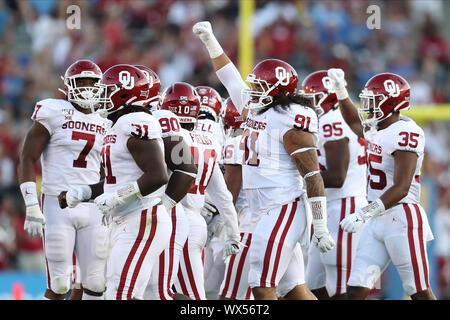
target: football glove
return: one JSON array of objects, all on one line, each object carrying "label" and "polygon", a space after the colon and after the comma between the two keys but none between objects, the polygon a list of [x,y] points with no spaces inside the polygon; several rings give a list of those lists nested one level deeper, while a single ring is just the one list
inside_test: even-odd
[{"label": "football glove", "polygon": [[74,208],[80,203],[90,199],[92,194],[92,190],[88,185],[84,185],[82,186],[76,186],[69,189],[66,194],[66,202],[68,207],[70,208]]},{"label": "football glove", "polygon": [[43,236],[43,229],[45,225],[46,220],[44,215],[42,213],[40,208],[38,204],[30,206],[26,206],[26,216],[24,226],[24,230],[26,231],[33,237],[39,238]]},{"label": "football glove", "polygon": [[245,246],[244,244],[238,241],[234,240],[226,240],[223,250],[223,261],[226,263],[228,263],[231,256],[231,255],[239,253],[241,250],[241,248]]},{"label": "football glove", "polygon": [[192,29],[194,34],[196,34],[205,45],[208,51],[211,58],[213,59],[218,57],[223,54],[223,50],[213,33],[211,25],[209,21],[203,21],[195,24]]}]

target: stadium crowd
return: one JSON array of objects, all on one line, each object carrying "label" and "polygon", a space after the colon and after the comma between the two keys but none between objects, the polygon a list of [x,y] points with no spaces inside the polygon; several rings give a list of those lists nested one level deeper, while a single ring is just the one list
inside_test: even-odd
[{"label": "stadium crowd", "polygon": [[[215,34],[233,62],[238,63],[238,0],[195,0],[187,1],[161,0],[143,1],[96,0],[76,1],[81,10],[81,29],[66,28],[67,8],[72,1],[44,0],[17,1],[0,0],[0,270],[45,271],[41,240],[32,238],[23,230],[24,208],[17,181],[16,172],[21,143],[31,123],[30,117],[36,101],[53,96],[61,97],[56,88],[63,86],[60,76],[70,64],[78,59],[93,59],[103,71],[118,63],[140,64],[148,66],[157,72],[163,85],[179,81],[186,81],[194,85],[208,85],[214,87],[225,97],[227,93],[213,72],[208,54],[194,39],[192,24],[205,19],[214,22]],[[270,57],[286,60],[296,69],[300,77],[313,71],[334,67],[346,70],[351,97],[357,101],[357,92],[373,74],[385,71],[394,72],[406,78],[411,86],[411,102],[413,106],[450,103],[450,79],[448,42],[440,27],[443,22],[443,1],[378,1],[381,11],[381,30],[368,30],[366,23],[367,17],[366,8],[373,2],[365,0],[323,1],[291,0],[274,2],[257,0],[253,21],[253,29],[255,40],[255,61]],[[424,124],[427,142],[423,176],[431,178],[438,201],[431,223],[435,237],[435,258],[439,266],[439,288],[434,289],[441,299],[450,297],[450,130],[448,122],[433,121]],[[41,173],[38,164],[35,172]]]}]

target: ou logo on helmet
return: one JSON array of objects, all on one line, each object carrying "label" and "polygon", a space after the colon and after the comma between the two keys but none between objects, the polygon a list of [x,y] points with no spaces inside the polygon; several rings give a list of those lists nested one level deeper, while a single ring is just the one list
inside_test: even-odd
[{"label": "ou logo on helmet", "polygon": [[275,68],[275,75],[281,85],[287,85],[289,84],[290,76],[289,74],[284,67],[279,66]]},{"label": "ou logo on helmet", "polygon": [[393,80],[389,79],[384,82],[384,84],[385,90],[393,97],[398,97],[400,94],[400,90],[399,85],[394,82]]},{"label": "ou logo on helmet", "polygon": [[144,74],[146,78],[149,82],[149,87],[152,88],[154,83],[153,77],[150,76],[149,72],[145,70],[141,70]]},{"label": "ou logo on helmet", "polygon": [[124,70],[124,71],[119,72],[119,81],[125,89],[130,89],[134,88],[134,78],[128,71]]},{"label": "ou logo on helmet", "polygon": [[328,76],[324,76],[322,79],[322,83],[326,90],[327,89],[328,91],[332,91],[333,89],[332,80]]}]

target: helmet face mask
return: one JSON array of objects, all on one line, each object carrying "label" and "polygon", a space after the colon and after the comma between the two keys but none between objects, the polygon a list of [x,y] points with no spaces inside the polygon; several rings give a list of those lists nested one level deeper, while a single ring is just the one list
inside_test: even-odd
[{"label": "helmet face mask", "polygon": [[76,104],[84,109],[89,109],[93,112],[95,112],[95,106],[98,102],[98,97],[101,93],[101,89],[96,85],[101,78],[88,78],[91,79],[95,79],[97,83],[96,82],[93,86],[89,85],[90,86],[83,85],[79,86],[77,80],[82,79],[81,77],[73,77],[65,79],[65,83],[67,90],[67,96],[68,101]]},{"label": "helmet face mask", "polygon": [[363,126],[371,127],[375,127],[378,123],[380,121],[388,117],[385,115],[380,107],[387,99],[383,94],[376,95],[368,93],[362,93],[359,95],[360,101],[360,107],[358,110],[358,114],[360,119]]},{"label": "helmet face mask", "polygon": [[327,113],[332,110],[338,107],[338,100],[335,92],[331,84],[331,80],[328,76],[326,70],[320,70],[310,74],[303,80],[302,84],[302,88],[299,93],[304,97],[310,99],[318,117],[319,118]]},{"label": "helmet face mask", "polygon": [[[69,66],[65,73],[65,75],[61,77],[67,90],[57,89],[66,95],[68,101],[75,104],[83,109],[89,109],[94,112],[98,102],[97,100],[102,90],[96,85],[100,80],[102,76],[102,72],[96,64],[89,60],[79,60]],[[93,81],[95,84],[88,83]]]},{"label": "helmet face mask", "polygon": [[327,99],[329,95],[323,92],[311,93],[307,93],[301,89],[300,94],[304,97],[310,99],[317,115],[318,117],[319,118],[326,113],[323,107],[322,108],[322,103]]}]

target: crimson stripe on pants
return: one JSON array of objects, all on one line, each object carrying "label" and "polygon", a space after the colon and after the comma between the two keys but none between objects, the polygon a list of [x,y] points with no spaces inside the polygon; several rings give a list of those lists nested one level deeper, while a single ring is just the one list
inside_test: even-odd
[{"label": "crimson stripe on pants", "polygon": [[[338,227],[337,252],[336,260],[337,274],[337,280],[336,295],[342,294],[341,293],[342,271],[342,242],[343,232],[342,228]],[[346,199],[344,198],[342,199],[341,200],[341,209],[340,222],[345,218],[346,204]]]},{"label": "crimson stripe on pants", "polygon": [[408,239],[411,256],[412,263],[413,267],[414,278],[417,292],[423,291],[422,290],[422,289],[420,281],[420,277],[418,268],[418,264],[415,249],[413,231],[413,225],[412,214],[408,204],[403,204],[403,207],[406,213],[408,228]]},{"label": "crimson stripe on pants", "polygon": [[247,292],[245,298],[246,300],[250,300],[251,296],[251,287],[248,287]]},{"label": "crimson stripe on pants", "polygon": [[152,210],[151,217],[151,228],[149,236],[140,255],[134,270],[129,288],[128,290],[127,299],[131,299],[134,286],[138,276],[144,259],[154,238],[156,232],[157,224],[157,206],[154,206]]},{"label": "crimson stripe on pants", "polygon": [[[181,287],[182,293],[187,296],[189,296],[186,284],[184,280],[183,274],[182,273],[182,269],[180,265],[178,272],[178,277],[179,283]],[[185,244],[186,245],[187,243],[187,239]],[[184,247],[183,250],[184,252]]]},{"label": "crimson stripe on pants", "polygon": [[267,279],[268,270],[270,266],[270,258],[272,249],[276,236],[281,224],[287,209],[287,204],[283,205],[279,217],[269,238],[268,245],[267,249],[266,250],[264,259],[262,275],[261,276],[260,285],[261,287],[265,287],[266,277]]},{"label": "crimson stripe on pants", "polygon": [[142,240],[142,238],[144,234],[146,223],[146,216],[147,210],[143,210],[141,213],[140,227],[139,230],[138,235],[128,256],[123,268],[119,284],[116,295],[116,300],[121,300],[129,268],[136,252]]},{"label": "crimson stripe on pants", "polygon": [[[352,259],[352,233],[347,233],[347,263],[346,267],[347,269],[346,280],[346,284],[347,284],[349,277],[351,269]],[[350,214],[353,214],[355,211],[355,199],[356,198],[352,197],[350,199]]]},{"label": "crimson stripe on pants", "polygon": [[296,199],[293,204],[288,219],[284,228],[281,236],[279,242],[276,254],[274,266],[272,272],[271,282],[271,286],[275,286],[276,275],[277,273],[280,258],[282,249],[284,244],[285,238],[289,229],[295,214],[297,207],[297,203],[298,199]]},{"label": "crimson stripe on pants", "polygon": [[171,288],[172,276],[174,261],[174,251],[176,232],[176,206],[172,208],[172,222],[173,230],[170,241],[169,248],[169,272],[167,282],[167,290],[170,297],[173,299],[174,295]]},{"label": "crimson stripe on pants", "polygon": [[159,296],[161,300],[166,300],[164,292],[164,278],[165,258],[165,251],[164,251],[160,254],[159,261],[159,269],[158,286]]},{"label": "crimson stripe on pants", "polygon": [[[46,254],[45,257],[46,266],[47,276],[47,286],[51,291],[51,282],[49,270],[48,261]],[[41,210],[43,214],[44,212],[44,202],[45,196],[42,192],[41,199]],[[43,237],[42,237],[44,252],[45,250],[45,231],[43,228]]]},{"label": "crimson stripe on pants", "polygon": [[419,224],[418,226],[419,228],[419,242],[421,255],[423,266],[423,270],[425,278],[425,283],[427,288],[429,287],[428,276],[428,271],[426,255],[424,244],[423,235],[423,224],[420,209],[417,204],[413,204],[414,207],[416,212]]},{"label": "crimson stripe on pants", "polygon": [[[226,279],[224,287],[222,291],[222,296],[226,298],[226,294],[231,281],[231,276],[236,255],[232,255],[227,266],[226,267]],[[241,238],[240,241],[242,241],[243,234],[241,234]]]},{"label": "crimson stripe on pants", "polygon": [[[196,286],[195,279],[190,261],[188,246],[188,241],[186,241],[185,246],[183,249],[183,254],[187,273],[189,282],[193,292],[195,299],[200,300],[200,297]],[[186,294],[188,295],[188,293],[186,290]]]},{"label": "crimson stripe on pants", "polygon": [[248,234],[248,236],[239,261],[237,272],[235,280],[234,287],[232,292],[231,299],[236,299],[236,297],[239,286],[241,279],[243,268],[244,263],[250,246],[252,234]]}]

